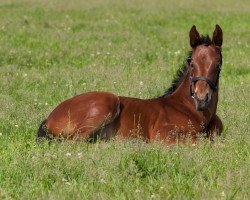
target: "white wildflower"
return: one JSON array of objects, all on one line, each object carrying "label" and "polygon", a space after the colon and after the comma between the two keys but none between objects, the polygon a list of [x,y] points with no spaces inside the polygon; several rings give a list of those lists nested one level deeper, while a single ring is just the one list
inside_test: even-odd
[{"label": "white wildflower", "polygon": [[78,158],[81,158],[82,157],[82,153],[80,152],[81,153],[77,153]]},{"label": "white wildflower", "polygon": [[100,181],[102,184],[106,184],[106,183],[105,179],[101,178],[103,179],[100,179]]},{"label": "white wildflower", "polygon": [[69,181],[67,179],[63,178],[62,177],[62,182],[63,182],[67,185],[71,185]]},{"label": "white wildflower", "polygon": [[181,51],[179,50],[173,53],[177,56],[178,55],[180,55]]},{"label": "white wildflower", "polygon": [[141,192],[138,188],[137,190],[136,188],[135,193],[140,193]]},{"label": "white wildflower", "polygon": [[67,152],[65,155],[68,157],[71,156],[71,153]]}]

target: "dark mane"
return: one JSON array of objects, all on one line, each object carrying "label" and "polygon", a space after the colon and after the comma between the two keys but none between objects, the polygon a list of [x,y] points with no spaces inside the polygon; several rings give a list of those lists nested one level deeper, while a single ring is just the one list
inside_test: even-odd
[{"label": "dark mane", "polygon": [[[173,80],[171,85],[164,94],[163,97],[172,94],[178,87],[183,80],[184,77],[189,67],[191,60],[192,55],[192,51],[190,51],[187,56],[187,57],[180,68],[178,69],[176,74],[174,80]],[[212,44],[212,42],[209,36],[207,35],[205,36],[201,36],[199,41],[199,45],[205,44],[204,45],[208,46]]]}]

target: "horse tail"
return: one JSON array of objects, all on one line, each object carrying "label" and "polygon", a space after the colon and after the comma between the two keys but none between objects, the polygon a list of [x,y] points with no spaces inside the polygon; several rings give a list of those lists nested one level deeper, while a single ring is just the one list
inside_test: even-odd
[{"label": "horse tail", "polygon": [[38,142],[38,143],[42,141],[43,139],[47,139],[48,137],[48,132],[45,124],[47,120],[45,119],[40,125],[38,130],[37,133],[36,142]]}]

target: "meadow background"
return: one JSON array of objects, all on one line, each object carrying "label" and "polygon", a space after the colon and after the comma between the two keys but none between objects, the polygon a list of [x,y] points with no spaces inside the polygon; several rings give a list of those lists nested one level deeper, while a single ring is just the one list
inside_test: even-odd
[{"label": "meadow background", "polygon": [[[227,1],[169,0],[133,0],[97,0],[87,1],[45,0],[41,1],[29,0],[4,1],[0,0],[0,199],[250,199],[250,155],[250,106],[250,0]],[[140,140],[126,141],[115,140],[93,144],[67,142],[37,145],[35,142],[36,132],[40,123],[58,103],[72,96],[89,91],[110,91],[119,95],[143,98],[157,97],[163,94],[170,84],[177,70],[190,50],[188,34],[191,27],[194,23],[200,33],[211,35],[217,22],[224,30],[223,57],[223,64],[220,82],[220,97],[218,107],[218,113],[224,124],[224,130],[221,137],[216,139],[212,148],[206,140],[194,147],[179,145],[168,148],[159,142],[147,144]]]}]

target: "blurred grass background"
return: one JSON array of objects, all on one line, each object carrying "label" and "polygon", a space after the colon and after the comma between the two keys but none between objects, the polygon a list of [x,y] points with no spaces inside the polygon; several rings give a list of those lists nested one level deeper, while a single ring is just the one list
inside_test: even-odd
[{"label": "blurred grass background", "polygon": [[[161,0],[151,1],[134,0],[124,1],[119,0],[69,1],[62,0],[44,1],[25,0],[15,1],[0,1],[0,152],[0,198],[9,199],[172,199],[249,199],[249,164],[250,86],[250,61],[249,57],[250,31],[250,4],[247,0],[233,1],[196,1],[192,0],[180,1],[165,1]],[[83,143],[66,143],[36,146],[35,135],[39,124],[59,102],[75,95],[89,91],[110,91],[119,95],[146,98],[161,96],[171,83],[176,71],[182,63],[190,49],[188,34],[191,26],[195,24],[200,33],[211,35],[217,22],[222,28],[224,33],[223,54],[223,66],[220,82],[220,98],[218,106],[218,114],[224,123],[225,131],[212,148],[204,141],[197,147],[188,147],[178,146],[167,148],[159,142],[147,144],[141,141],[113,141],[91,145]]]}]

